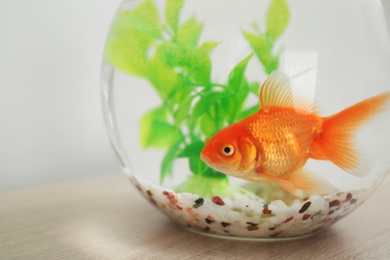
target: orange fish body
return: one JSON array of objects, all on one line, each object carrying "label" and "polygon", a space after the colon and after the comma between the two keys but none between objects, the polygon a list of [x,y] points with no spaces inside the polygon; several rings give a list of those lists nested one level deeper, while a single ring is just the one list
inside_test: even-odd
[{"label": "orange fish body", "polygon": [[201,153],[201,159],[211,167],[223,173],[254,182],[277,182],[284,189],[297,196],[303,191],[318,194],[326,193],[332,190],[329,184],[303,169],[308,159],[329,160],[344,170],[358,176],[364,175],[369,169],[359,153],[354,147],[352,139],[357,128],[374,115],[378,113],[390,99],[389,92],[370,98],[344,110],[334,116],[323,118],[318,115],[314,104],[303,99],[298,95],[293,95],[289,81],[284,73],[276,71],[264,82],[260,92],[260,110],[254,114],[217,132],[206,144]]}]

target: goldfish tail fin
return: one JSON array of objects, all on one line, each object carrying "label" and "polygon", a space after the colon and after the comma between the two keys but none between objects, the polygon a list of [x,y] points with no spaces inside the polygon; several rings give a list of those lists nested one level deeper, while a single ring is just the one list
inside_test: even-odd
[{"label": "goldfish tail fin", "polygon": [[322,131],[317,140],[315,140],[310,148],[310,157],[316,159],[325,159],[330,161],[342,169],[356,176],[363,176],[371,170],[372,164],[368,158],[362,153],[357,150],[353,141],[356,130],[368,120],[383,110],[385,105],[390,101],[390,92],[386,92],[362,101],[330,117],[323,118]]},{"label": "goldfish tail fin", "polygon": [[335,187],[334,187],[327,181],[304,169],[301,169],[293,173],[288,176],[278,180],[280,187],[297,197],[303,197],[303,191],[308,193],[322,195],[331,193],[336,191]]}]

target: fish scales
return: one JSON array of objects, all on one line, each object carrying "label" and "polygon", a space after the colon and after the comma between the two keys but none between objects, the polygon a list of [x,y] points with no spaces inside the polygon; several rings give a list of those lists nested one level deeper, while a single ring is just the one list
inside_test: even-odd
[{"label": "fish scales", "polygon": [[265,111],[261,110],[257,113],[244,120],[246,131],[253,141],[258,149],[258,152],[262,159],[260,167],[262,172],[275,176],[282,176],[302,167],[307,161],[309,154],[309,148],[313,140],[320,131],[321,125],[321,119],[304,111],[300,112],[290,108],[282,108],[276,107]]}]

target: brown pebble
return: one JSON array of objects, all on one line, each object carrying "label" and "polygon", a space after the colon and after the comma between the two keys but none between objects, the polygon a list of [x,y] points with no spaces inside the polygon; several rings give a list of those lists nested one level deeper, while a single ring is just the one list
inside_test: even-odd
[{"label": "brown pebble", "polygon": [[309,214],[304,214],[302,218],[302,220],[306,220],[310,218],[312,216]]},{"label": "brown pebble", "polygon": [[215,219],[210,215],[208,215],[206,219],[205,217],[205,221],[209,224],[216,222],[215,221]]},{"label": "brown pebble", "polygon": [[[245,228],[249,231],[259,230],[257,229],[259,229],[258,224],[252,223],[250,224]],[[251,222],[247,222],[247,224],[249,223]]]},{"label": "brown pebble", "polygon": [[336,211],[332,210],[328,212],[328,215],[331,215]]},{"label": "brown pebble", "polygon": [[205,219],[206,223],[209,224],[213,223],[214,221],[210,219],[206,218]]},{"label": "brown pebble", "polygon": [[225,205],[224,201],[218,196],[214,196],[213,198],[212,196],[212,202],[216,204],[221,206]]},{"label": "brown pebble", "polygon": [[231,225],[231,223],[225,222],[221,222],[221,224],[223,227],[227,227],[227,226]]},{"label": "brown pebble", "polygon": [[333,200],[333,201],[329,203],[329,207],[332,207],[337,206],[341,203],[340,202],[339,200]]},{"label": "brown pebble", "polygon": [[299,213],[303,213],[310,207],[311,203],[311,201],[307,201],[301,208],[299,211]]},{"label": "brown pebble", "polygon": [[352,199],[353,195],[350,193],[348,193],[346,197],[347,202],[348,201]]},{"label": "brown pebble", "polygon": [[272,214],[272,211],[267,208],[266,206],[263,210],[263,214],[267,215]]},{"label": "brown pebble", "polygon": [[147,190],[147,194],[148,196],[152,196],[152,192],[149,190]]}]

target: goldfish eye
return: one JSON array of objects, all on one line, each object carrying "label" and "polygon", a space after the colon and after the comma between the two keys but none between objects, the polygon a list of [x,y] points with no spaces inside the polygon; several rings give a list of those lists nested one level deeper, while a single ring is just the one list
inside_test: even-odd
[{"label": "goldfish eye", "polygon": [[223,155],[226,156],[232,156],[234,153],[234,147],[231,145],[224,145],[221,150]]}]

